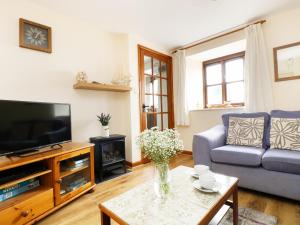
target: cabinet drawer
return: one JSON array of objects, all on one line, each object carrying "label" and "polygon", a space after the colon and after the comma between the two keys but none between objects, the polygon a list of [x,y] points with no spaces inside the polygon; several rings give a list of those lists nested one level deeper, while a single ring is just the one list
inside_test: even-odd
[{"label": "cabinet drawer", "polygon": [[43,191],[19,203],[17,203],[13,206],[8,208],[1,211],[0,212],[1,224],[10,225],[22,225],[37,217],[47,211],[54,207],[53,193],[53,189],[50,189]]}]

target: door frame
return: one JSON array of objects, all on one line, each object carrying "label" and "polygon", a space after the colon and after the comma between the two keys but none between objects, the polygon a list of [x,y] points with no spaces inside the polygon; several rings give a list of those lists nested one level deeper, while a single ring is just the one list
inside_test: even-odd
[{"label": "door frame", "polygon": [[144,53],[149,56],[152,57],[157,58],[158,60],[167,62],[168,82],[168,106],[169,110],[168,114],[169,118],[169,124],[168,124],[170,128],[174,128],[174,108],[173,87],[173,80],[172,61],[172,57],[163,53],[154,50],[138,44],[138,65],[139,87],[139,100],[140,122],[140,131],[142,132],[144,127],[146,127],[145,121],[143,118],[143,109],[142,111],[143,98],[145,94],[144,87],[142,83],[142,76],[144,76],[144,71],[141,69],[143,68],[142,64],[144,63],[143,58]]}]

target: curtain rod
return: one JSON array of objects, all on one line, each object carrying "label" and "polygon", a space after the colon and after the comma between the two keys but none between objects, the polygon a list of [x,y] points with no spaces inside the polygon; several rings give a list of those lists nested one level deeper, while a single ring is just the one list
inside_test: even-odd
[{"label": "curtain rod", "polygon": [[194,42],[183,47],[178,48],[173,51],[172,50],[172,54],[177,52],[177,50],[183,50],[191,48],[196,46],[213,40],[230,34],[237,32],[244,29],[249,26],[251,25],[258,24],[262,24],[266,22],[266,20],[260,20],[255,22],[254,22],[237,26],[230,29],[231,30],[226,30],[210,36],[206,38],[198,40],[199,41]]}]

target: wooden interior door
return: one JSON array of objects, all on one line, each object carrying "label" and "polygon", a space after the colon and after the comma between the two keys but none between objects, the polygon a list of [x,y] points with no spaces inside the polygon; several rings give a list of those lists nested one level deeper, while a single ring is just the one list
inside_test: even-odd
[{"label": "wooden interior door", "polygon": [[140,92],[140,123],[141,131],[157,126],[162,130],[168,128],[174,128],[173,95],[172,66],[172,57],[155,51],[139,45],[138,47],[139,55],[139,70]]}]

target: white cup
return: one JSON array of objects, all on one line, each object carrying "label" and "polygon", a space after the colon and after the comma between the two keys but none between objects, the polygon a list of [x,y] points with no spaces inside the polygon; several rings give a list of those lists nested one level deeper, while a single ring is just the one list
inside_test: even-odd
[{"label": "white cup", "polygon": [[216,180],[214,174],[210,171],[208,171],[208,172],[199,176],[199,182],[200,186],[206,189],[212,189],[214,188],[216,184]]},{"label": "white cup", "polygon": [[209,167],[205,165],[195,165],[194,168],[195,171],[198,176],[199,176],[208,172],[209,171]]}]

